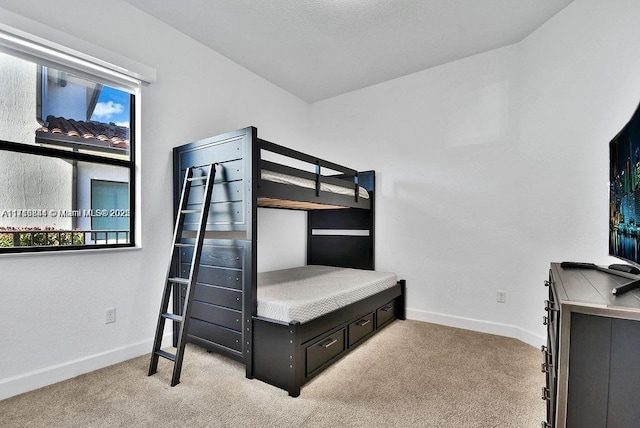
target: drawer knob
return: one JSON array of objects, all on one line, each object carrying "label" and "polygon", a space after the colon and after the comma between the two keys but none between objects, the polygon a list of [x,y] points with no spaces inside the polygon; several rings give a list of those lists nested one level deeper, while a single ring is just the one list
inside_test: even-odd
[{"label": "drawer knob", "polygon": [[339,340],[335,339],[330,339],[330,338],[325,341],[321,343],[320,342],[320,346],[326,349],[335,344]]},{"label": "drawer knob", "polygon": [[550,283],[548,280],[545,280],[544,282],[544,286],[547,287],[549,287]]}]

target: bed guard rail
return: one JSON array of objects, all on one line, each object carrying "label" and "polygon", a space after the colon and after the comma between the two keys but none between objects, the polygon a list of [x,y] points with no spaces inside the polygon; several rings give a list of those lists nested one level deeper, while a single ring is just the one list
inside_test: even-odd
[{"label": "bed guard rail", "polygon": [[[312,165],[315,170],[315,186],[316,196],[320,196],[320,190],[322,181],[321,177],[326,177],[341,180],[353,185],[355,202],[358,202],[359,192],[359,174],[357,170],[312,156],[302,152],[267,141],[262,139],[258,139],[259,145],[259,151],[263,150]],[[340,175],[322,175],[322,168],[324,168],[341,173]],[[261,152],[258,161],[263,162]]]}]

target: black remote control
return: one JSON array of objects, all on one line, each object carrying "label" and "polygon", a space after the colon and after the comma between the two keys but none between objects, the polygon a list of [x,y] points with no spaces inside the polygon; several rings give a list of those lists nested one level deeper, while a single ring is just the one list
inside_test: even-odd
[{"label": "black remote control", "polygon": [[633,274],[640,274],[640,269],[634,266],[626,264],[611,264],[608,268],[610,269],[628,273]]},{"label": "black remote control", "polygon": [[565,269],[569,269],[573,268],[580,269],[598,269],[597,265],[593,263],[581,262],[574,262],[564,261],[566,262],[561,262],[561,267]]},{"label": "black remote control", "polygon": [[640,288],[640,279],[636,280],[634,280],[628,283],[612,289],[612,294],[617,296],[622,294],[628,291],[638,288]]}]

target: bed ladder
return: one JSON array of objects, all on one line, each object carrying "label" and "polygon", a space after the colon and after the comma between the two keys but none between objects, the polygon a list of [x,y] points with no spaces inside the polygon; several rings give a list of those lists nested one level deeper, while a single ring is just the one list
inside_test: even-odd
[{"label": "bed ladder", "polygon": [[[194,176],[194,167],[186,170],[174,232],[170,259],[160,308],[148,375],[150,376],[157,372],[158,361],[160,356],[174,362],[171,383],[172,387],[179,383],[189,324],[191,308],[193,301],[209,209],[212,197],[217,164],[210,164],[208,175]],[[175,322],[173,327],[178,326],[178,340],[175,354],[161,350],[161,346],[165,323],[167,319]],[[181,242],[186,215],[200,213],[199,223],[194,243],[185,243]],[[185,300],[181,315],[170,313],[168,307],[171,294],[176,292],[182,285],[186,285],[186,291]],[[179,256],[181,248],[192,247],[193,249],[188,278],[180,278]],[[191,188],[202,185],[204,181],[204,190],[202,206],[198,209],[187,209]],[[173,267],[178,276],[172,277]]]}]

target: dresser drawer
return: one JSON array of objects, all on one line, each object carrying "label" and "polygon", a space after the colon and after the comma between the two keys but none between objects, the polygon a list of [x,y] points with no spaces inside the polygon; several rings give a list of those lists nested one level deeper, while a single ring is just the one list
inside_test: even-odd
[{"label": "dresser drawer", "polygon": [[376,314],[376,328],[378,328],[391,320],[395,318],[395,307],[396,305],[395,300],[388,303],[377,309]]},{"label": "dresser drawer", "polygon": [[188,333],[189,335],[230,349],[242,353],[242,333],[197,319],[192,318],[189,322]]},{"label": "dresser drawer", "polygon": [[[238,332],[242,332],[242,314],[241,312],[213,305],[198,301],[193,301],[191,308],[191,319],[197,319],[231,329]],[[181,307],[184,308],[184,300],[181,298]]]},{"label": "dresser drawer", "polygon": [[352,346],[366,336],[374,331],[374,315],[375,314],[371,313],[355,322],[351,323],[348,327],[348,344],[350,348]]},{"label": "dresser drawer", "polygon": [[336,332],[317,341],[306,348],[306,374],[308,375],[318,369],[333,358],[336,357],[345,350],[345,334],[346,330],[344,328]]},{"label": "dresser drawer", "polygon": [[[220,287],[211,286],[199,283],[195,287],[194,301],[199,301],[242,311],[242,291],[238,290],[232,290]],[[181,299],[185,299],[187,285],[181,285],[180,294]]]}]

